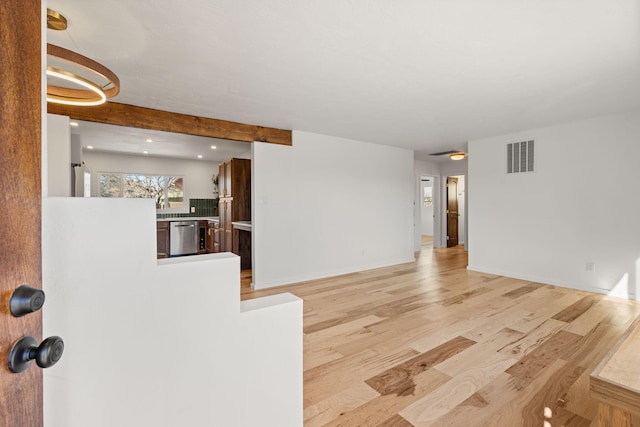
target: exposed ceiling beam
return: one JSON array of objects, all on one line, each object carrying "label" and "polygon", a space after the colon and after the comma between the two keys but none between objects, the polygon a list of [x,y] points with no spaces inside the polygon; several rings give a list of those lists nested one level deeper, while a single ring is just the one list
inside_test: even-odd
[{"label": "exposed ceiling beam", "polygon": [[47,104],[48,113],[68,116],[73,119],[138,128],[156,130],[232,140],[248,142],[258,141],[284,145],[292,145],[292,131],[246,124],[182,114],[119,103],[108,102],[99,106],[73,106],[51,103]]}]

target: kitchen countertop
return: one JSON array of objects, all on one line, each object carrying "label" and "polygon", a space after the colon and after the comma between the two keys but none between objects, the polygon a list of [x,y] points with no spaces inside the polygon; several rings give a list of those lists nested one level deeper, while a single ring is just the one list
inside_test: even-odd
[{"label": "kitchen countertop", "polygon": [[251,221],[238,221],[236,222],[232,222],[232,225],[234,229],[235,229],[252,232],[252,225]]},{"label": "kitchen countertop", "polygon": [[157,218],[157,222],[163,221],[167,221],[171,222],[176,221],[186,221],[193,220],[191,221],[198,220],[206,220],[210,221],[219,222],[219,217],[176,217],[174,218]]}]

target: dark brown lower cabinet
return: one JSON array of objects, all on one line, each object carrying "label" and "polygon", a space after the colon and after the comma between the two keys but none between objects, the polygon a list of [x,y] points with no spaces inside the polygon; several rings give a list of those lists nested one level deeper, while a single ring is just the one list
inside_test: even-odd
[{"label": "dark brown lower cabinet", "polygon": [[220,226],[220,252],[232,252],[233,248],[232,222],[233,221],[233,199],[229,198],[221,198],[219,202]]},{"label": "dark brown lower cabinet", "polygon": [[219,237],[219,222],[215,221],[208,221],[207,228],[206,244],[208,253],[215,253],[220,252]]},{"label": "dark brown lower cabinet", "polygon": [[221,245],[221,233],[222,229],[220,227],[219,223],[217,223],[214,230],[214,236],[215,252],[222,252]]},{"label": "dark brown lower cabinet", "polygon": [[198,220],[198,249],[197,254],[204,254],[209,253],[207,244],[208,226],[208,220]]},{"label": "dark brown lower cabinet", "polygon": [[235,228],[233,230],[233,253],[240,256],[241,260],[241,270],[252,269],[252,250],[251,248],[252,232]]},{"label": "dark brown lower cabinet", "polygon": [[157,258],[165,258],[169,257],[170,245],[170,240],[169,221],[157,221]]}]

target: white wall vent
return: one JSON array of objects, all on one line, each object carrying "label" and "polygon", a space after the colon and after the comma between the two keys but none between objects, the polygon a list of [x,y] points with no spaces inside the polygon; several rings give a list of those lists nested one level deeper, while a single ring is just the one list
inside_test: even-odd
[{"label": "white wall vent", "polygon": [[507,144],[507,174],[515,173],[534,172],[534,140],[525,141]]}]

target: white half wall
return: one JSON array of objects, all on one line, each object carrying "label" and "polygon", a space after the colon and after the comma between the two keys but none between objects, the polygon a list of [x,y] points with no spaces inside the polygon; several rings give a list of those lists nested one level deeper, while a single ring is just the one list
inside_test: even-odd
[{"label": "white half wall", "polygon": [[155,260],[155,210],[151,199],[45,198],[43,202],[43,288],[48,298],[43,310],[44,336],[59,335],[65,340],[65,353],[59,363],[44,372],[44,427],[105,427],[260,426],[275,427],[303,425],[302,363],[302,301],[289,293],[240,302],[239,257],[228,253]]},{"label": "white half wall", "polygon": [[211,180],[213,172],[218,173],[218,163],[201,160],[189,160],[127,155],[99,152],[93,152],[89,150],[83,150],[83,158],[85,165],[92,173],[91,184],[91,197],[98,196],[99,190],[98,172],[116,172],[120,173],[135,172],[150,174],[180,175],[185,177],[186,198],[214,198],[213,187]]},{"label": "white half wall", "polygon": [[[468,194],[469,218],[469,269],[578,289],[635,299],[640,285],[640,200],[638,196],[640,147],[640,112],[632,112],[526,131],[469,142],[469,173],[473,188]],[[506,143],[535,140],[536,171],[532,173],[506,174]]]},{"label": "white half wall", "polygon": [[293,131],[293,146],[278,146],[273,144],[253,143],[253,276],[255,288],[263,288],[413,261],[413,204],[415,187],[413,183],[413,151],[300,131]]}]

